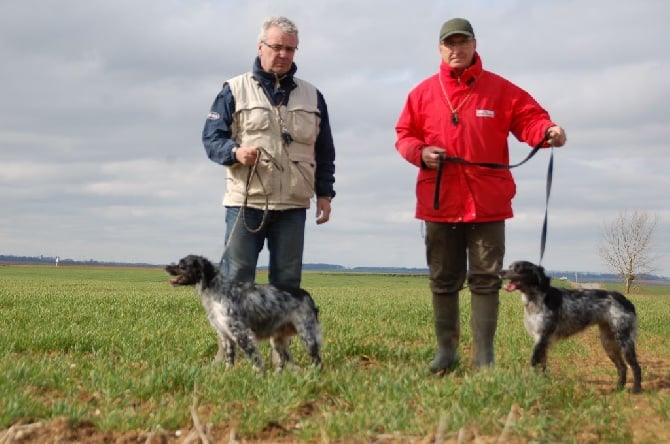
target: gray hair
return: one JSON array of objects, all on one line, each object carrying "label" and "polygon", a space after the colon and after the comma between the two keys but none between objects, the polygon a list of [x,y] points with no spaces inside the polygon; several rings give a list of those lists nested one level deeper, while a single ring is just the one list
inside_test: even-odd
[{"label": "gray hair", "polygon": [[296,25],[292,21],[285,17],[281,16],[275,16],[267,19],[263,22],[260,33],[258,37],[258,42],[259,44],[266,39],[266,31],[270,28],[274,26],[279,27],[282,32],[288,34],[294,34],[298,37],[298,29]]}]

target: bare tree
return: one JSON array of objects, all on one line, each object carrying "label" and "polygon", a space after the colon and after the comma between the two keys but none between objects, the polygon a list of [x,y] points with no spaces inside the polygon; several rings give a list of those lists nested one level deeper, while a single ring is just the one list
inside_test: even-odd
[{"label": "bare tree", "polygon": [[599,250],[599,254],[608,267],[622,278],[626,294],[630,294],[632,284],[636,277],[643,274],[648,274],[654,271],[655,258],[651,252],[652,242],[658,218],[656,214],[652,215],[646,212],[635,211],[630,215],[626,210],[619,214],[617,219],[609,223],[605,223],[603,227],[603,240]]}]

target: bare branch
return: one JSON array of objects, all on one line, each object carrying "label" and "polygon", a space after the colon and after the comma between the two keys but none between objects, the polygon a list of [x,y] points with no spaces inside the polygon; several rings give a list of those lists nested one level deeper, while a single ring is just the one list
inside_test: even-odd
[{"label": "bare branch", "polygon": [[634,211],[631,215],[624,210],[614,221],[604,224],[602,232],[603,238],[599,248],[599,254],[608,268],[617,273],[624,281],[626,285],[626,292],[629,292],[631,282],[639,275],[652,273],[655,269],[656,258],[651,252],[654,234],[658,219],[657,214],[651,215],[646,212]]}]

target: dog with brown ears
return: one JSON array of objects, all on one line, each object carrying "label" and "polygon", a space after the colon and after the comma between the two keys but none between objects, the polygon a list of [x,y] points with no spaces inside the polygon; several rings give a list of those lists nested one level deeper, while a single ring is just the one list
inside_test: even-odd
[{"label": "dog with brown ears", "polygon": [[322,364],[320,353],[321,343],[321,328],[318,318],[318,309],[309,293],[300,288],[281,288],[271,285],[261,285],[248,282],[237,282],[229,279],[211,262],[202,256],[190,255],[181,259],[178,264],[172,264],[165,267],[165,271],[176,278],[169,280],[173,286],[194,286],[201,299],[211,326],[216,330],[219,340],[219,352],[215,361],[224,360],[228,366],[234,365],[236,345],[240,347],[251,361],[255,369],[263,370],[264,364],[256,341],[270,338],[273,360],[278,371],[282,370],[291,359],[289,352],[290,338],[296,334],[301,338],[311,358],[313,365],[320,368]]},{"label": "dog with brown ears", "polygon": [[550,285],[550,279],[545,273],[544,268],[527,261],[518,261],[511,264],[508,269],[501,273],[501,278],[510,280],[505,288],[509,291],[520,291],[524,305],[524,326],[535,342],[530,364],[546,369],[547,352],[551,344],[580,332],[593,325],[599,325],[601,344],[616,367],[618,375],[618,388],[622,389],[626,386],[627,362],[633,373],[633,385],[630,392],[637,393],[641,391],[641,369],[637,361],[635,343],[638,325],[634,304],[618,292],[599,289],[586,289],[582,290],[558,288]]}]

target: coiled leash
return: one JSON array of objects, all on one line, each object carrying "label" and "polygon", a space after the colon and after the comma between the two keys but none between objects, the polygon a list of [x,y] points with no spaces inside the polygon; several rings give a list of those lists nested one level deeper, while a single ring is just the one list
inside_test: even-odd
[{"label": "coiled leash", "polygon": [[[240,218],[241,217],[243,221],[245,229],[251,233],[257,233],[262,229],[265,224],[269,210],[269,200],[268,195],[261,178],[257,170],[257,166],[263,153],[274,165],[279,171],[283,171],[283,167],[277,161],[264,147],[258,147],[259,152],[252,167],[248,171],[245,188],[244,198],[244,202],[240,209],[232,226],[228,240],[224,247],[219,264],[220,269],[225,259],[225,256]],[[265,204],[263,210],[263,216],[257,228],[250,228],[246,219],[246,208],[248,208],[248,199],[251,182],[254,176],[256,176],[262,188],[265,199]]]},{"label": "coiled leash", "polygon": [[[443,167],[446,162],[451,162],[464,165],[471,165],[494,169],[510,169],[515,168],[524,164],[532,158],[539,151],[543,144],[549,140],[548,132],[543,139],[535,146],[525,159],[518,163],[511,165],[483,162],[474,162],[455,156],[446,156],[443,152],[439,153],[439,161],[437,171],[433,206],[435,210],[439,210],[439,204],[441,181]],[[539,264],[541,265],[545,250],[546,244],[546,236],[548,224],[548,208],[553,176],[553,146],[552,144],[548,167],[546,185],[546,192],[545,213],[541,236],[541,243]]]},{"label": "coiled leash", "polygon": [[[219,264],[220,269],[225,259],[225,256],[240,218],[241,217],[243,221],[245,229],[251,233],[257,233],[264,227],[269,211],[269,201],[268,194],[263,183],[260,174],[256,170],[262,154],[266,156],[269,161],[272,162],[276,169],[281,172],[285,169],[281,165],[264,147],[258,147],[259,152],[253,165],[248,171],[245,188],[244,202],[240,209],[232,226],[228,240],[224,247]],[[247,222],[245,211],[248,207],[249,190],[254,176],[256,176],[262,188],[265,199],[265,204],[263,210],[263,216],[257,228],[250,228]],[[306,174],[298,164],[297,170],[305,180],[310,183]],[[283,133],[284,142],[291,143],[285,139]]]}]

